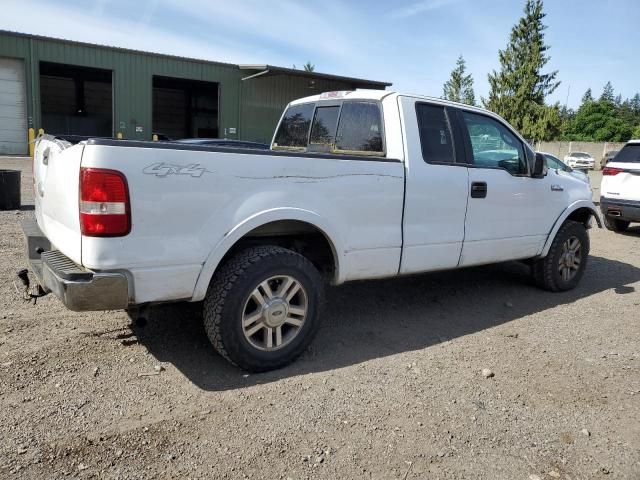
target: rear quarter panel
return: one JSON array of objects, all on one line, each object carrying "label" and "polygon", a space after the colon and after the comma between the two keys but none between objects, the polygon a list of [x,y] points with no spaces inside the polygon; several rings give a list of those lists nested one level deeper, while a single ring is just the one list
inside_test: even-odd
[{"label": "rear quarter panel", "polygon": [[[96,145],[85,146],[82,166],[120,170],[127,177],[131,202],[132,230],[128,236],[116,238],[82,237],[82,264],[92,269],[127,270],[134,278],[136,303],[187,298],[201,299],[218,260],[237,238],[263,222],[289,218],[291,210],[314,225],[320,223],[333,243],[341,264],[342,280],[373,276],[383,276],[397,273],[400,251],[404,172],[402,162],[359,161],[277,156]],[[194,297],[196,282],[200,287]]]}]

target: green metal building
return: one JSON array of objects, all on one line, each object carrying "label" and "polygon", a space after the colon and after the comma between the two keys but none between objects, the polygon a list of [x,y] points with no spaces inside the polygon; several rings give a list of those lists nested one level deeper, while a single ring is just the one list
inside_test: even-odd
[{"label": "green metal building", "polygon": [[155,134],[176,138],[194,137],[225,138],[269,142],[284,107],[290,100],[327,91],[362,88],[385,89],[390,83],[318,73],[266,65],[239,65],[172,56],[36,36],[0,30],[0,154],[26,154],[28,150],[28,128],[55,134],[120,137],[128,139],[151,140]]}]

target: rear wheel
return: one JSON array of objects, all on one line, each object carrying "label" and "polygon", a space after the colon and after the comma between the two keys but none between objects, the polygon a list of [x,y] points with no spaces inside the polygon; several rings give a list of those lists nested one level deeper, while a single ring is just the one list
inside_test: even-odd
[{"label": "rear wheel", "polygon": [[256,372],[279,368],[291,362],[305,350],[317,332],[320,323],[319,314],[323,293],[323,283],[319,273],[309,260],[295,252],[276,246],[260,246],[241,251],[224,264],[214,277],[208,290],[204,303],[204,321],[207,335],[218,352],[229,361],[246,370]]},{"label": "rear wheel", "polygon": [[586,267],[590,246],[589,238],[585,226],[579,222],[567,221],[560,229],[553,241],[547,256],[534,262],[532,266],[532,271],[536,284],[541,288],[551,291],[566,291],[576,287],[583,275]]},{"label": "rear wheel", "polygon": [[621,232],[625,231],[629,227],[630,223],[629,221],[622,220],[610,217],[611,216],[605,216],[604,218],[606,229],[616,232]]}]

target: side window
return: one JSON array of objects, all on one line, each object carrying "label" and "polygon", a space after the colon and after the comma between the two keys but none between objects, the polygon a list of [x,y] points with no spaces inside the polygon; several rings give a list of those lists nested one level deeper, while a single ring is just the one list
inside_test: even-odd
[{"label": "side window", "polygon": [[455,155],[451,130],[444,107],[418,103],[416,109],[419,132],[423,158],[426,163],[455,163]]},{"label": "side window", "polygon": [[314,104],[309,103],[292,106],[286,111],[274,140],[274,148],[300,150],[306,149],[310,126],[314,108]]},{"label": "side window", "polygon": [[312,144],[328,145],[333,146],[334,142],[340,107],[338,106],[332,106],[328,107],[317,107],[311,130],[310,140],[309,143]]},{"label": "side window", "polygon": [[565,164],[555,157],[551,155],[544,154],[545,160],[547,167],[548,168],[553,169],[557,169],[565,171],[569,171],[568,167]]},{"label": "side window", "polygon": [[384,155],[382,135],[382,118],[378,104],[369,102],[344,102],[341,111],[340,118],[335,141],[335,150],[339,152],[373,155]]},{"label": "side window", "polygon": [[464,111],[463,116],[470,138],[472,149],[474,166],[490,168],[501,168],[513,175],[526,175],[528,171],[523,145],[515,135],[499,122],[489,117]]}]

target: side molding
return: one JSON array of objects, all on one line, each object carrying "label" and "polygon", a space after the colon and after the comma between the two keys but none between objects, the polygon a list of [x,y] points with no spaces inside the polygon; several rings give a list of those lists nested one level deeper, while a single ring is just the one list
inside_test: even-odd
[{"label": "side molding", "polygon": [[548,253],[552,243],[558,231],[571,214],[581,208],[586,208],[590,210],[593,217],[595,218],[599,228],[603,227],[602,221],[596,207],[595,206],[592,201],[586,200],[579,200],[568,206],[562,213],[556,221],[549,235],[539,256],[540,257],[545,257]]},{"label": "side molding", "polygon": [[204,264],[193,291],[192,301],[199,301],[203,300],[214,272],[226,253],[241,239],[252,230],[272,222],[289,220],[305,222],[318,228],[325,236],[332,247],[336,262],[336,273],[335,282],[340,283],[344,281],[343,276],[344,253],[343,242],[337,231],[316,213],[308,210],[297,208],[284,207],[272,209],[257,213],[244,220],[231,229],[213,248]]}]

